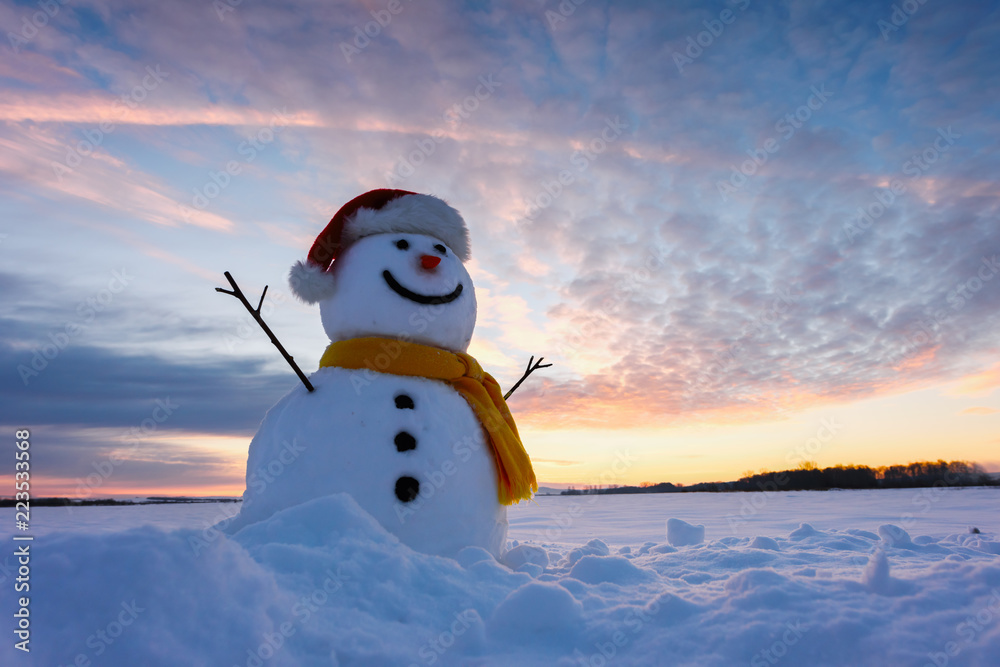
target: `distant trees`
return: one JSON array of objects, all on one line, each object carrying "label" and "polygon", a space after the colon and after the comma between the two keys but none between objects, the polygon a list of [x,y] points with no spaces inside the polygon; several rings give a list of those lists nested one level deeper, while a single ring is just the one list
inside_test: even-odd
[{"label": "distant trees", "polygon": [[815,462],[807,461],[800,463],[796,469],[776,472],[763,469],[759,472],[746,471],[738,481],[700,483],[687,486],[662,483],[642,482],[639,487],[613,485],[605,489],[598,486],[587,486],[583,490],[569,489],[562,495],[694,492],[826,490],[835,488],[846,489],[903,488],[938,486],[985,486],[1000,485],[1000,480],[993,479],[979,465],[961,461],[938,461],[932,462],[925,461],[874,468],[862,465],[839,465],[820,469]]},{"label": "distant trees", "polygon": [[961,461],[946,462],[940,459],[935,462],[917,462],[904,465],[897,465],[881,467],[875,470],[879,479],[883,482],[883,486],[891,487],[898,486],[930,486],[941,480],[945,481],[947,485],[967,485],[965,480],[986,480],[977,483],[988,484],[992,481],[980,465]]}]

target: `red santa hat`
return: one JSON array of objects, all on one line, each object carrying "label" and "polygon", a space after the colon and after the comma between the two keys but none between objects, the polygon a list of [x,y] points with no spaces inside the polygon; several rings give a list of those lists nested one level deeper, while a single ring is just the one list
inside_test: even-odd
[{"label": "red santa hat", "polygon": [[470,244],[467,226],[459,213],[440,198],[397,189],[376,189],[360,195],[343,206],[333,217],[314,242],[305,261],[299,261],[292,267],[289,277],[290,287],[296,296],[307,303],[317,303],[331,296],[335,289],[335,279],[332,269],[335,260],[349,245],[366,236],[387,233],[409,233],[429,235],[447,244],[458,258],[464,262],[470,258]]}]

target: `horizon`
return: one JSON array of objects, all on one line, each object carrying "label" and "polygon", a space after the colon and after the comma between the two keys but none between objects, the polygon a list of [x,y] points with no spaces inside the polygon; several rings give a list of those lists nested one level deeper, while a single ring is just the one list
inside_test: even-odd
[{"label": "horizon", "polygon": [[[390,187],[439,195],[456,208],[469,225],[478,320],[469,353],[507,389],[533,354],[555,365],[531,376],[509,402],[541,485],[635,484],[661,478],[686,485],[814,460],[821,468],[863,460],[870,467],[945,457],[1000,471],[1000,245],[996,101],[997,5],[925,5],[892,30],[891,7],[857,1],[818,6],[730,4],[723,22],[717,4],[586,1],[566,13],[552,0],[537,5],[405,3],[361,45],[354,40],[373,24],[374,4],[270,5],[112,0],[107,5],[63,4],[28,36],[38,3],[21,0],[0,7],[7,40],[0,58],[0,367],[0,430],[31,429],[33,496],[239,495],[244,488],[248,443],[267,411],[299,381],[237,301],[214,291],[229,270],[252,302],[269,286],[261,313],[306,374],[315,369],[327,342],[317,309],[296,301],[286,283],[287,273],[342,204],[371,188]],[[0,473],[13,489],[12,463]]]},{"label": "horizon", "polygon": [[[210,499],[227,500],[242,500],[242,493],[234,495],[213,494],[203,495],[160,495],[126,494],[128,493],[103,496],[34,496],[32,500],[48,500],[64,498],[71,500],[117,500],[163,498],[174,500],[179,499],[204,500]],[[573,489],[585,489],[592,486],[600,489],[615,486],[638,486],[642,484],[651,483],[655,485],[667,483],[680,487],[687,487],[702,484],[729,483],[743,479],[744,475],[739,478],[708,480],[684,484],[677,483],[667,480],[663,480],[652,482],[648,481],[631,484],[612,484],[567,482],[538,482],[539,492],[543,489],[562,491]],[[762,470],[752,473],[755,474],[778,473],[790,472],[791,470]],[[1000,478],[1000,470],[992,470],[984,469],[983,473],[990,476]],[[14,500],[14,496],[0,495],[0,500]],[[863,464],[843,464],[865,467],[870,467]],[[908,465],[915,462],[894,465]],[[933,459],[932,463],[942,459]]]}]

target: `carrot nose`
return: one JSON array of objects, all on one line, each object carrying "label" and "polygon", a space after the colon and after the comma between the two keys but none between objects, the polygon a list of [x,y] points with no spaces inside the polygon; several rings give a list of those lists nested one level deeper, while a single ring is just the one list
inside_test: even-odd
[{"label": "carrot nose", "polygon": [[434,269],[440,263],[441,259],[439,256],[423,255],[421,257],[421,264],[424,269],[429,270]]}]

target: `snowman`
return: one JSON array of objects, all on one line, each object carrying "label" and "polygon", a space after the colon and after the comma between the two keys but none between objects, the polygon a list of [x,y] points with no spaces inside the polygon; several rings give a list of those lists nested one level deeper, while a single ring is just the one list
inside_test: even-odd
[{"label": "snowman", "polygon": [[290,274],[291,289],[303,301],[320,306],[322,324],[331,342],[321,360],[319,369],[270,409],[250,445],[243,507],[227,529],[232,532],[293,506],[334,493],[347,492],[388,531],[419,552],[452,556],[465,546],[479,546],[499,558],[507,538],[506,506],[530,498],[537,485],[531,464],[498,385],[467,352],[476,322],[477,305],[473,283],[464,265],[471,253],[467,228],[460,214],[438,197],[383,188],[366,193],[345,204],[316,239],[305,261],[296,263]]}]

